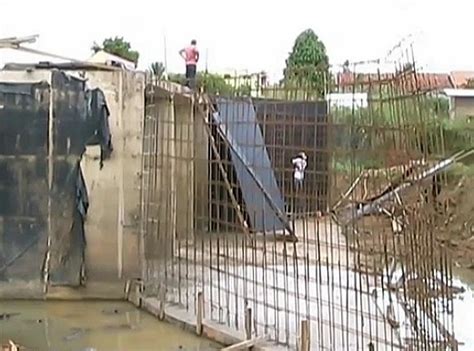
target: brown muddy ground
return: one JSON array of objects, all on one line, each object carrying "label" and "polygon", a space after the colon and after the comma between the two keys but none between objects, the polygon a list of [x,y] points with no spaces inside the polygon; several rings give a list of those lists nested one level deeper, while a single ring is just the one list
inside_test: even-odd
[{"label": "brown muddy ground", "polygon": [[439,239],[448,249],[451,253],[456,266],[466,268],[474,269],[474,176],[463,176],[458,181],[452,183],[447,191],[443,194],[447,212],[447,219],[438,234]]},{"label": "brown muddy ground", "polygon": [[[429,182],[421,186],[415,186],[401,197],[402,205],[394,203],[387,203],[387,207],[396,217],[405,219],[405,229],[402,233],[394,235],[392,219],[385,215],[375,215],[363,217],[356,224],[357,236],[349,238],[353,248],[360,253],[359,258],[359,269],[378,272],[386,266],[386,257],[394,255],[398,257],[408,256],[408,252],[418,251],[419,256],[431,260],[438,248],[445,249],[450,253],[456,267],[460,267],[474,269],[474,176],[469,173],[455,172],[449,172],[443,181],[442,189],[438,199],[437,207],[431,202],[426,203],[423,196],[425,190],[431,191]],[[355,188],[351,195],[343,201],[342,206],[356,202],[363,202],[378,194],[386,188],[390,181],[400,175],[400,169],[393,169],[386,170],[377,170],[366,175]],[[348,176],[340,176],[337,180],[335,195],[340,196],[352,185]],[[434,243],[429,233],[434,234]],[[425,233],[421,237],[416,233]],[[415,226],[417,230],[409,230]]]}]

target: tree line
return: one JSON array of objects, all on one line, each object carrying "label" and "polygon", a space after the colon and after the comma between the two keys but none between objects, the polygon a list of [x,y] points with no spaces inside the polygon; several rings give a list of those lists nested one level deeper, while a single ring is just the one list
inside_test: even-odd
[{"label": "tree line", "polygon": [[[292,49],[287,59],[283,73],[283,78],[279,85],[303,86],[318,92],[318,94],[324,94],[327,76],[329,69],[329,60],[324,43],[319,38],[312,29],[307,29],[297,36]],[[209,93],[213,93],[243,95],[249,95],[252,88],[248,84],[240,85],[236,88],[223,75],[214,73],[204,72],[199,72],[196,78],[197,87],[202,88]],[[137,66],[140,55],[138,51],[132,49],[131,43],[126,40],[122,37],[116,37],[106,38],[100,45],[95,43],[92,47],[93,52],[97,52],[101,50],[120,57],[132,62]],[[147,71],[150,76],[154,79],[164,79],[165,67],[162,62],[157,61],[151,63]],[[182,84],[184,81],[184,75],[179,73],[170,73],[166,79]]]}]

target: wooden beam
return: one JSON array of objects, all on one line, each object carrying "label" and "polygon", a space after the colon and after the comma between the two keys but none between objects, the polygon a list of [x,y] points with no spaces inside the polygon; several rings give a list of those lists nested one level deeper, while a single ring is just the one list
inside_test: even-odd
[{"label": "wooden beam", "polygon": [[197,310],[196,331],[197,335],[202,335],[203,326],[204,310],[204,303],[203,294],[202,292],[198,292],[197,297]]},{"label": "wooden beam", "polygon": [[164,320],[165,316],[166,291],[166,287],[162,284],[160,285],[159,294],[159,316],[158,316],[160,320]]},{"label": "wooden beam", "polygon": [[218,162],[217,162],[219,170],[223,178],[226,189],[230,198],[232,204],[236,211],[239,222],[245,235],[250,238],[250,233],[241,208],[233,192],[231,183],[230,183],[228,175],[224,167],[223,168],[223,163],[217,148],[216,141],[212,134],[207,117],[207,113],[203,113],[204,122],[205,130],[210,141],[211,148],[214,155]]},{"label": "wooden beam", "polygon": [[227,347],[221,349],[221,351],[231,351],[242,350],[246,350],[257,345],[259,343],[264,342],[267,338],[267,336],[261,336],[252,339],[243,341]]},{"label": "wooden beam", "polygon": [[309,346],[311,345],[310,338],[310,328],[309,321],[307,320],[302,320],[301,322],[300,337],[300,351],[310,351],[311,347]]},{"label": "wooden beam", "polygon": [[245,310],[245,329],[247,341],[248,340],[252,339],[252,309],[249,307],[248,306]]}]

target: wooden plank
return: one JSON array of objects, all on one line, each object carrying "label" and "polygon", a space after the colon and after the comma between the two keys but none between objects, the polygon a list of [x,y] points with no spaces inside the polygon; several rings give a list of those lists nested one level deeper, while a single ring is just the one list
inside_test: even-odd
[{"label": "wooden plank", "polygon": [[309,321],[307,320],[302,320],[301,322],[300,337],[300,351],[310,351],[310,344],[311,346],[310,337],[310,332]]},{"label": "wooden plank", "polygon": [[238,343],[221,349],[221,351],[229,351],[242,350],[246,350],[257,345],[258,344],[266,340],[268,338],[265,336],[261,336],[252,339],[243,341]]},{"label": "wooden plank", "polygon": [[166,294],[166,287],[163,285],[160,286],[159,295],[159,316],[158,316],[160,320],[164,320],[165,316],[165,312]]},{"label": "wooden plank", "polygon": [[249,341],[252,337],[252,309],[248,307],[247,307],[245,311],[245,329],[247,341],[248,339]]},{"label": "wooden plank", "polygon": [[197,297],[197,310],[196,331],[197,335],[201,335],[202,333],[203,327],[202,329],[204,314],[204,301],[202,292],[198,292]]},{"label": "wooden plank", "polygon": [[204,120],[204,124],[205,130],[209,139],[212,151],[214,155],[218,162],[218,167],[221,174],[223,178],[225,186],[232,204],[236,211],[239,222],[245,235],[250,238],[250,233],[248,229],[248,225],[245,220],[241,207],[238,202],[233,192],[232,187],[230,183],[228,175],[223,166],[222,160],[218,151],[215,139],[213,136],[210,128],[205,114],[202,114]]}]

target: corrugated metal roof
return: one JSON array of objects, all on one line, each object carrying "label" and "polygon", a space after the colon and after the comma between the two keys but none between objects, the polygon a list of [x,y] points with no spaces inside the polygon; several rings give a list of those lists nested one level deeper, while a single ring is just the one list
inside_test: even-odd
[{"label": "corrugated metal roof", "polygon": [[453,87],[449,74],[431,73],[415,73],[417,74],[409,73],[404,74],[402,73],[398,74],[394,73],[383,73],[355,74],[351,72],[338,74],[338,84],[342,87],[350,87],[354,85],[357,87],[361,87],[384,82],[397,81],[401,84],[403,84],[406,91],[417,90],[439,90]]}]

